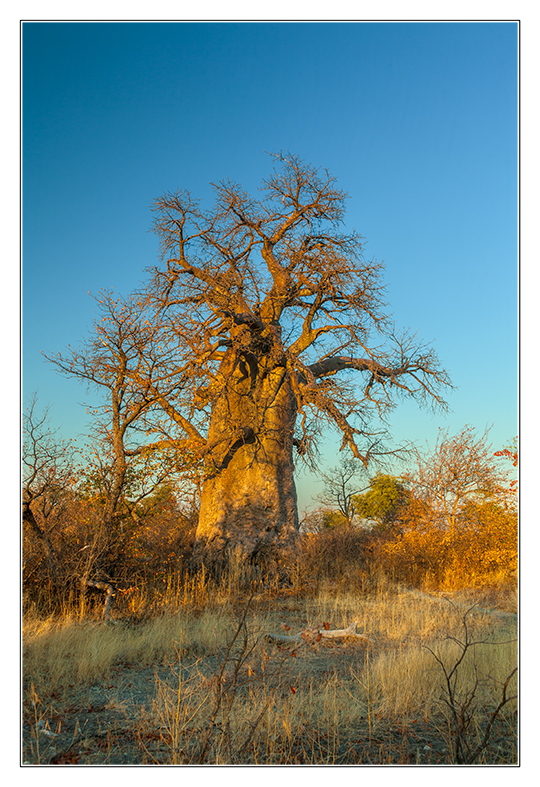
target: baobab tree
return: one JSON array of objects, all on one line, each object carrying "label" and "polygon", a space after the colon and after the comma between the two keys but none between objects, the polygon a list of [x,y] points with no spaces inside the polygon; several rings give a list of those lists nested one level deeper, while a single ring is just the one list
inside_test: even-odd
[{"label": "baobab tree", "polygon": [[215,205],[205,210],[186,192],[166,193],[154,202],[155,228],[160,240],[161,263],[150,271],[148,286],[134,297],[138,305],[141,354],[123,367],[123,373],[142,395],[136,424],[145,441],[130,451],[176,450],[200,470],[201,494],[197,541],[207,560],[222,560],[233,547],[249,558],[293,544],[299,527],[294,475],[296,457],[316,463],[318,438],[329,426],[338,433],[343,450],[367,467],[372,460],[387,452],[385,419],[401,396],[444,408],[442,390],[450,383],[433,350],[407,334],[397,335],[383,301],[382,265],[364,258],[361,236],[343,231],[345,194],[336,187],[334,177],[290,155],[274,155],[274,166],[257,199],[232,182],[215,183]]}]

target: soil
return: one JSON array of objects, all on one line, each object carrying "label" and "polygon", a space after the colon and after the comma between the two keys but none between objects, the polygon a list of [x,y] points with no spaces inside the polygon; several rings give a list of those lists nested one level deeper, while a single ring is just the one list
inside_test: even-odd
[{"label": "soil", "polygon": [[[62,695],[53,693],[46,699],[50,710],[39,723],[28,711],[23,720],[23,764],[28,765],[111,765],[168,764],[172,761],[170,740],[154,710],[158,682],[172,686],[178,681],[178,665],[160,662],[145,668],[130,664],[119,664],[102,680],[91,685],[63,687]],[[452,762],[442,719],[407,718],[391,719],[380,717],[365,718],[359,729],[344,731],[339,740],[330,741],[315,730],[306,730],[302,741],[288,749],[287,759],[273,764],[306,764],[306,741],[311,736],[313,744],[308,764],[327,763],[358,765],[389,764],[442,765]],[[291,693],[291,701],[311,684],[335,674],[337,678],[349,676],[351,667],[356,671],[362,668],[369,645],[360,640],[324,640],[298,648],[293,656],[285,650],[280,655],[287,656],[281,672],[283,690]],[[495,725],[490,740],[489,750],[496,761],[512,763],[515,758],[515,738]],[[183,658],[182,667],[185,679],[195,670],[202,672],[211,680],[219,666],[217,658],[205,657],[204,661]],[[495,616],[516,617],[512,611],[490,609]],[[385,648],[385,642],[378,642],[376,647]],[[319,755],[313,759],[315,748]]]}]

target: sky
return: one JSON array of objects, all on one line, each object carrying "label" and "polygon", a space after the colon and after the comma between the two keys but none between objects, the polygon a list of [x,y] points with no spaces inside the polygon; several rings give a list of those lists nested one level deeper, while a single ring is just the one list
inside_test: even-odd
[{"label": "sky", "polygon": [[[52,422],[67,437],[83,436],[89,427],[84,403],[95,401],[78,382],[62,377],[43,359],[85,339],[97,314],[92,296],[104,288],[125,295],[145,282],[147,268],[158,262],[157,238],[151,233],[151,202],[163,192],[186,188],[208,205],[212,197],[211,183],[231,178],[253,193],[272,168],[268,152],[291,151],[314,165],[329,169],[349,196],[345,223],[366,238],[366,256],[384,262],[388,297],[397,326],[409,329],[435,347],[456,388],[447,395],[450,413],[434,415],[412,403],[399,406],[390,423],[395,440],[434,444],[440,427],[454,433],[470,423],[482,433],[487,426],[495,449],[509,443],[518,432],[518,30],[516,22],[411,23],[45,23],[22,24],[22,397],[36,393],[41,406],[49,405]],[[299,508],[309,506],[320,485],[304,473],[298,476]],[[337,446],[327,441],[324,457],[329,466],[338,462]]]}]

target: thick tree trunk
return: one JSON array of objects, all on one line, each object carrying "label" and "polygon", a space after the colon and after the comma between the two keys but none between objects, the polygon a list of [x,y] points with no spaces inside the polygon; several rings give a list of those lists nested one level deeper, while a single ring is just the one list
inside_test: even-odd
[{"label": "thick tree trunk", "polygon": [[298,532],[297,498],[293,474],[293,438],[296,415],[295,401],[285,369],[279,368],[269,373],[261,383],[255,386],[242,375],[237,374],[236,384],[228,384],[225,392],[213,408],[208,441],[213,448],[206,478],[203,487],[197,537],[197,551],[207,563],[224,563],[234,550],[246,559],[263,560],[295,545]]}]

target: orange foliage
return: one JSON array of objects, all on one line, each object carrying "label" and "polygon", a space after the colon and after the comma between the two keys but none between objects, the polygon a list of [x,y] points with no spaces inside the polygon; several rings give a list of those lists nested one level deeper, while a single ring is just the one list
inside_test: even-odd
[{"label": "orange foliage", "polygon": [[496,503],[489,502],[468,505],[457,527],[451,529],[427,518],[411,519],[401,533],[388,538],[382,549],[385,565],[397,578],[417,584],[445,587],[473,586],[513,578],[517,570],[517,516],[515,511],[509,510]]},{"label": "orange foliage", "polygon": [[434,454],[424,458],[418,457],[418,476],[410,475],[411,496],[400,516],[399,528],[390,533],[381,548],[381,557],[386,568],[402,581],[449,588],[487,584],[514,579],[518,569],[518,548],[517,481],[509,481],[494,465],[491,456],[510,459],[514,468],[518,463],[517,449],[506,448],[493,454],[489,453],[484,436],[477,439],[471,427],[467,428],[450,440],[444,434],[439,440]]}]

